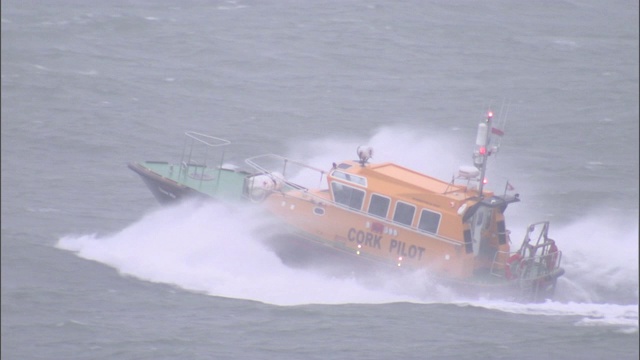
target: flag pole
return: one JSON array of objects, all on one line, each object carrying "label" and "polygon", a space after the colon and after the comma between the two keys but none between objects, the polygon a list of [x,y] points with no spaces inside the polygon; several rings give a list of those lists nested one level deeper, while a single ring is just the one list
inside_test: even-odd
[{"label": "flag pole", "polygon": [[515,189],[510,183],[507,179],[505,187],[504,194],[503,196],[506,196],[506,192],[509,191],[514,191]]}]

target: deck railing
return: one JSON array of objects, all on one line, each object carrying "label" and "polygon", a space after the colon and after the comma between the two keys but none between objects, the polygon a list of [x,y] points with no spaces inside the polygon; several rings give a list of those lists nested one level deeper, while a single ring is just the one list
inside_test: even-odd
[{"label": "deck railing", "polygon": [[[549,222],[545,221],[529,225],[520,249],[514,252],[508,252],[499,251],[495,253],[490,272],[492,275],[500,277],[507,277],[511,279],[517,278],[523,280],[533,280],[554,273],[560,266],[562,258],[562,252],[557,249],[555,241],[547,237]],[[537,230],[535,245],[531,244],[532,234],[536,234]]]},{"label": "deck railing", "polygon": [[[200,179],[200,187],[205,178],[207,178],[205,172],[208,168],[207,164],[209,159],[209,150],[223,147],[230,144],[230,141],[220,138],[192,131],[185,131],[185,140],[181,157],[178,177],[185,176],[189,176],[188,172],[190,168],[194,168],[192,176]],[[221,150],[219,154],[219,163],[217,167],[219,173],[224,162],[225,150]],[[203,152],[195,148],[201,144],[204,148]],[[200,162],[195,157],[202,157]],[[215,177],[219,180],[219,175]],[[196,152],[194,155],[194,149]]]}]

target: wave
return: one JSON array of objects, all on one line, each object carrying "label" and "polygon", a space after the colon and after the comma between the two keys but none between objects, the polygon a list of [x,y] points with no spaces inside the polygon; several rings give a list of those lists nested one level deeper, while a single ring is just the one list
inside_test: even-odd
[{"label": "wave", "polygon": [[[260,234],[264,222],[259,219],[257,209],[232,207],[217,203],[185,202],[174,206],[160,209],[150,213],[123,230],[109,235],[67,235],[58,240],[57,247],[74,252],[80,257],[102,263],[115,268],[119,273],[148,281],[175,285],[184,289],[224,297],[244,299],[279,305],[364,303],[373,304],[400,302],[425,303],[466,303],[493,309],[537,315],[584,315],[584,325],[590,322],[615,325],[637,323],[637,305],[598,303],[583,295],[581,290],[599,295],[599,299],[606,299],[606,294],[599,294],[599,287],[591,288],[593,281],[608,291],[611,281],[606,278],[592,279],[588,276],[573,278],[571,282],[579,284],[581,292],[573,293],[578,300],[549,302],[544,304],[523,304],[477,299],[462,299],[451,289],[433,282],[424,272],[384,274],[378,273],[364,275],[351,272],[328,271],[324,264],[306,267],[292,267],[285,264],[265,243]],[[566,300],[572,297],[571,290],[562,295]],[[637,279],[635,299],[637,303]]]},{"label": "wave", "polygon": [[62,237],[57,244],[58,248],[76,252],[80,257],[109,265],[123,274],[154,282],[173,284],[185,289],[226,297],[249,299],[273,304],[288,305],[308,303],[384,302],[410,300],[406,297],[383,293],[357,286],[353,277],[326,278],[322,273],[303,271],[289,267],[263,242],[258,233],[262,224],[255,209],[231,207],[219,203],[187,202],[170,207],[163,208],[148,214],[139,221],[114,234],[103,236],[93,234],[76,236],[70,235]]}]

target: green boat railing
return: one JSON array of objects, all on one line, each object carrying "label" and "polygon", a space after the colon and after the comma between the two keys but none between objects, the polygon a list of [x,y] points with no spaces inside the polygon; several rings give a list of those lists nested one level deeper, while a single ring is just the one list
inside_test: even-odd
[{"label": "green boat railing", "polygon": [[[221,148],[232,143],[230,141],[220,138],[192,131],[185,131],[185,140],[181,157],[178,178],[189,176],[200,180],[199,186],[202,186],[202,182],[208,177],[207,170],[210,169],[207,164],[209,159],[209,151],[213,149]],[[217,168],[216,189],[219,184],[220,175],[224,162],[225,153],[222,149],[219,154],[220,158]],[[200,145],[204,146],[204,155],[196,147]],[[193,158],[198,156],[203,156],[200,163]],[[189,169],[193,169],[193,173],[189,174]],[[196,152],[194,155],[194,149]]]}]

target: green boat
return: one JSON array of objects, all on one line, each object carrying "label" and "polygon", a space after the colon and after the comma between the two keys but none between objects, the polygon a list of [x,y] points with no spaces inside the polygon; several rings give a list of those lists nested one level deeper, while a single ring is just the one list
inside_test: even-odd
[{"label": "green boat", "polygon": [[239,170],[237,166],[224,163],[225,155],[225,149],[231,141],[187,130],[185,134],[185,143],[180,161],[176,164],[163,161],[146,161],[129,163],[128,167],[139,175],[155,197],[162,204],[173,203],[189,197],[200,197],[234,201],[246,199],[246,183],[254,174],[243,170]]}]

